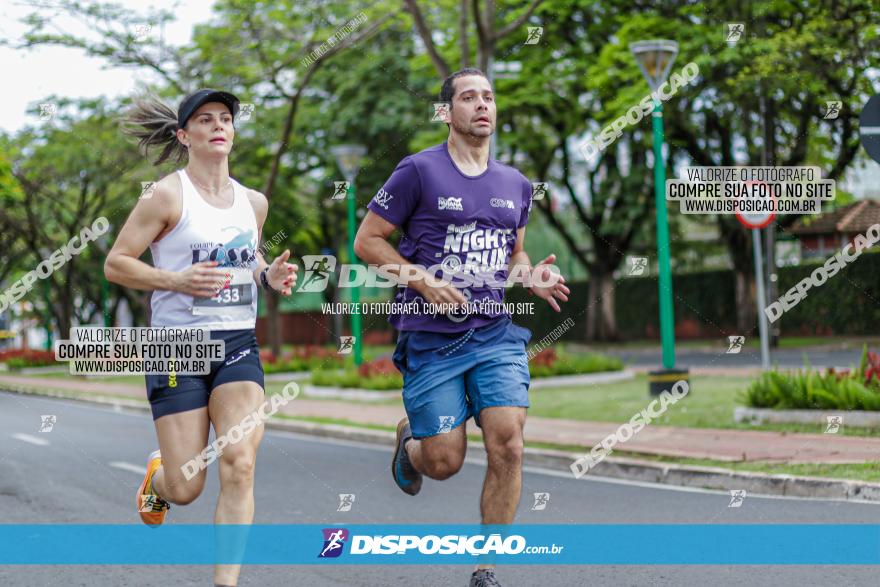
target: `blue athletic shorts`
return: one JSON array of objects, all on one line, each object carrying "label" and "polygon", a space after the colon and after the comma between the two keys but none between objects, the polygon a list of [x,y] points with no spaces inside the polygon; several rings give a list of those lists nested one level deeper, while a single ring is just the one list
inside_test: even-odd
[{"label": "blue athletic shorts", "polygon": [[414,437],[422,438],[448,432],[473,416],[479,427],[479,415],[483,408],[503,406],[529,407],[528,392],[530,381],[525,347],[533,334],[527,329],[514,324],[508,316],[503,316],[492,324],[458,333],[449,334],[417,331],[400,331],[393,361],[404,377],[403,399]]},{"label": "blue athletic shorts", "polygon": [[241,381],[253,381],[265,390],[263,369],[259,357],[259,349],[253,328],[243,330],[211,331],[211,339],[216,340],[222,339],[225,343],[225,359],[221,361],[212,361],[210,373],[205,375],[177,375],[173,382],[174,386],[169,385],[169,374],[145,375],[148,399],[150,403],[154,421],[162,416],[196,409],[207,406],[211,391],[222,384]]}]

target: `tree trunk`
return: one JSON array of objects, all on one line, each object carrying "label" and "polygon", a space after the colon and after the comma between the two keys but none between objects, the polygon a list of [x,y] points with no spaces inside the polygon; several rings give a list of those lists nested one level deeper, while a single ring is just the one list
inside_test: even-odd
[{"label": "tree trunk", "polygon": [[614,341],[618,340],[618,332],[615,313],[615,286],[611,272],[607,271],[598,276],[599,288],[601,295],[601,318],[599,334],[600,340],[607,341]]},{"label": "tree trunk", "polygon": [[593,269],[590,268],[587,286],[586,311],[586,322],[585,341],[592,342],[597,340],[599,330],[598,325],[599,319],[598,302],[600,295],[599,279]]},{"label": "tree trunk", "polygon": [[755,330],[757,318],[756,311],[756,286],[752,268],[739,268],[735,267],[735,286],[736,302],[737,324],[737,333],[744,336],[746,332],[751,332]]},{"label": "tree trunk", "polygon": [[279,297],[276,293],[266,290],[265,295],[267,315],[267,330],[271,351],[275,357],[280,357],[281,353],[281,345],[282,341],[281,336],[279,304]]}]

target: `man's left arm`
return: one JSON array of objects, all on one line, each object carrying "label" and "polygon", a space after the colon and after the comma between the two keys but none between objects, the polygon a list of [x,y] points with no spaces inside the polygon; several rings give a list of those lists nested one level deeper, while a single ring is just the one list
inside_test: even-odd
[{"label": "man's left arm", "polygon": [[529,256],[524,249],[525,227],[519,227],[517,231],[516,241],[509,260],[509,272],[513,283],[522,283],[524,287],[528,287],[526,276],[531,274],[532,268]]},{"label": "man's left arm", "polygon": [[525,233],[525,225],[517,229],[517,238],[509,262],[509,272],[512,283],[520,283],[529,290],[530,294],[545,300],[557,312],[562,311],[556,299],[563,301],[568,301],[569,288],[565,284],[565,279],[558,271],[553,271],[556,258],[555,254],[550,255],[533,267],[532,266],[528,255],[524,249]]}]

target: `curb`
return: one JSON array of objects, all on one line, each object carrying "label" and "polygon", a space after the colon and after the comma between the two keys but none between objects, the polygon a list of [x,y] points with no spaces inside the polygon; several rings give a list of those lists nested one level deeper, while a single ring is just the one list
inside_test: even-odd
[{"label": "curb", "polygon": [[[652,483],[728,491],[745,489],[748,493],[796,497],[821,498],[844,501],[880,502],[880,484],[855,480],[851,480],[736,471],[722,468],[652,462],[622,457],[608,457],[591,469],[597,477],[619,478]],[[536,453],[531,457],[547,469],[563,468],[567,472],[576,455],[556,450],[526,448],[527,460],[529,451]]]},{"label": "curb", "polygon": [[[673,486],[682,486],[725,491],[742,490],[755,494],[880,503],[880,484],[861,481],[735,471],[721,468],[651,462],[621,457],[607,457],[591,469],[590,475],[601,478],[624,479]],[[266,428],[326,438],[375,444],[391,447],[395,445],[395,433],[358,427],[282,419],[273,419],[266,422]],[[59,390],[36,390],[23,386],[4,385],[1,391],[58,398],[150,412],[149,405],[144,401],[100,397],[86,397]],[[539,467],[570,475],[570,465],[579,455],[563,451],[525,447],[523,465]],[[470,443],[466,458],[485,461],[485,452],[482,446]]]},{"label": "curb", "polygon": [[305,397],[333,399],[348,399],[371,402],[378,401],[385,401],[399,397],[402,393],[400,389],[394,390],[371,390],[363,388],[346,388],[327,386],[318,386],[308,383],[303,383],[302,390]]},{"label": "curb", "polygon": [[775,423],[796,423],[824,425],[829,423],[828,419],[834,416],[841,417],[840,425],[847,425],[859,427],[880,427],[880,412],[845,410],[781,410],[765,408],[756,408],[739,406],[734,409],[734,418],[735,422],[760,423],[768,422]]}]

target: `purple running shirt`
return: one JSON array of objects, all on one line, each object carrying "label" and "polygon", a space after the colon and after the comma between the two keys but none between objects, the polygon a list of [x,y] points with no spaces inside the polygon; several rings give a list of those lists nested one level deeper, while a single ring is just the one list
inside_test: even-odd
[{"label": "purple running shirt", "polygon": [[508,316],[502,305],[505,291],[502,284],[508,279],[508,262],[516,241],[517,229],[526,225],[531,207],[532,184],[516,169],[490,159],[486,170],[478,176],[465,176],[453,162],[445,142],[403,159],[369,204],[368,209],[401,229],[402,234],[398,251],[409,262],[426,268],[439,277],[451,278],[471,304],[468,311],[430,314],[423,311],[424,298],[414,289],[399,286],[389,321],[398,330],[455,333],[490,324],[500,316]]}]

